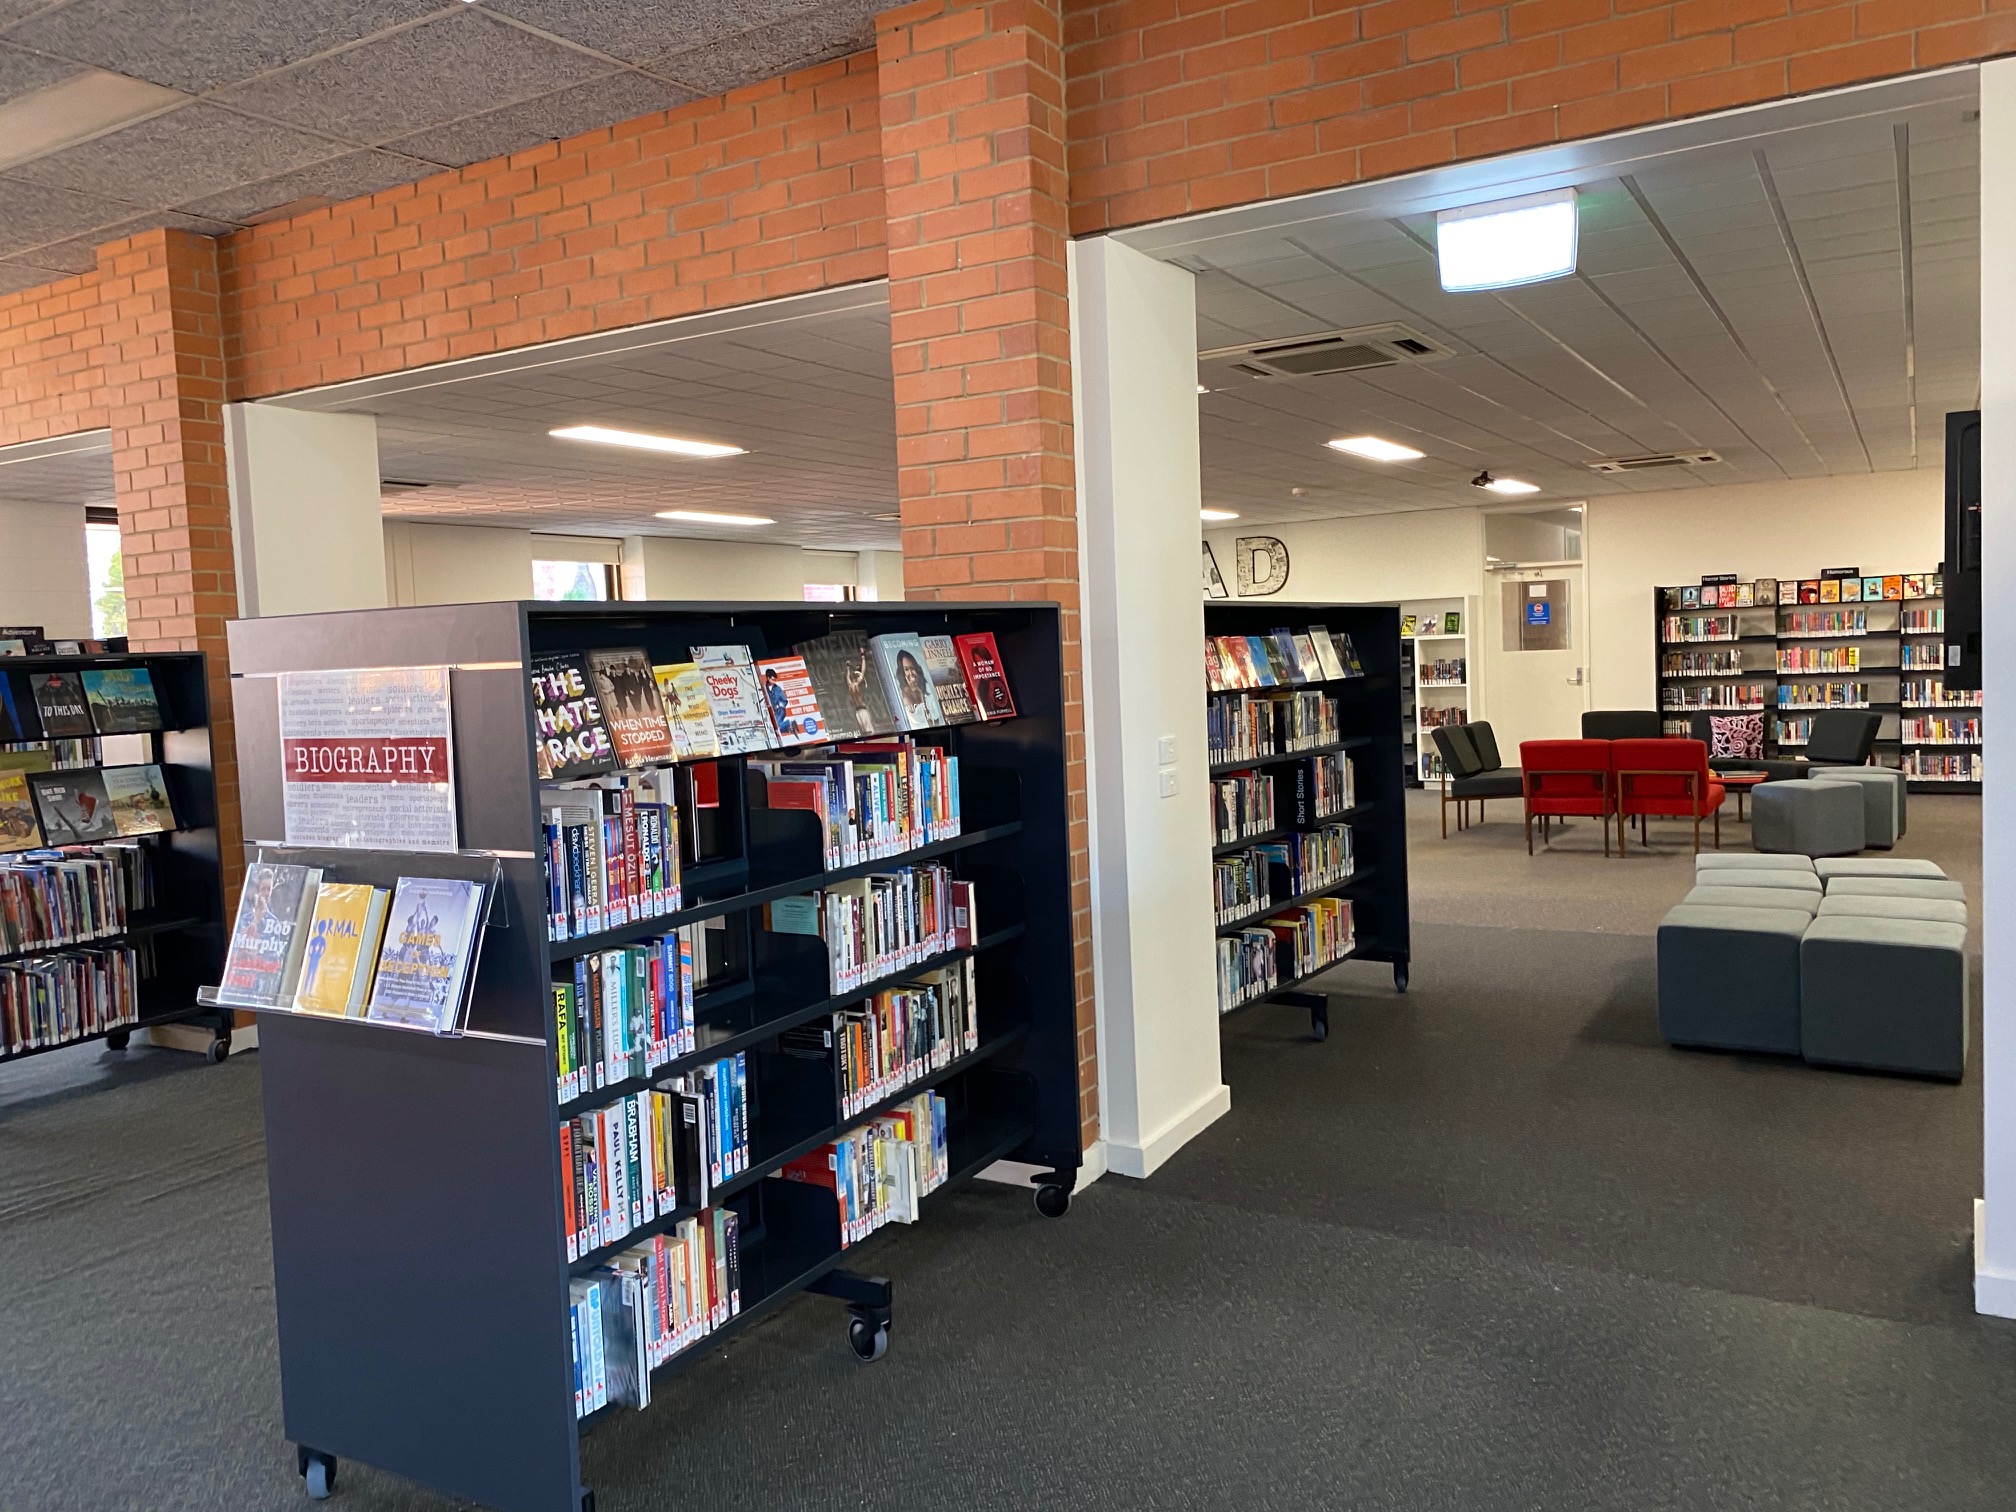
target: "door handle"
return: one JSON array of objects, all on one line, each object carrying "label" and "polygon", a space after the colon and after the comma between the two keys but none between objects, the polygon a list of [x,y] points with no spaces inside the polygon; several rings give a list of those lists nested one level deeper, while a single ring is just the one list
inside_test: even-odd
[{"label": "door handle", "polygon": [[1584,682],[1584,668],[1578,666],[1575,670],[1573,676],[1564,679],[1569,686],[1581,686]]}]

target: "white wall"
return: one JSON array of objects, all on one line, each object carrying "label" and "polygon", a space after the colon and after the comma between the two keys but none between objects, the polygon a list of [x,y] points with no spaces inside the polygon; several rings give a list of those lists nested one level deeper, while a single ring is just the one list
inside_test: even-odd
[{"label": "white wall", "polygon": [[806,574],[805,551],[798,546],[634,535],[624,539],[623,568],[626,597],[657,600],[720,601],[802,600]]},{"label": "white wall", "polygon": [[91,635],[90,588],[83,506],[0,502],[0,626],[42,626],[52,638],[83,638]]},{"label": "white wall", "polygon": [[1278,537],[1289,550],[1289,582],[1275,597],[1287,602],[1396,602],[1400,599],[1466,597],[1479,594],[1482,571],[1481,514],[1476,508],[1462,508],[1359,516],[1294,524],[1256,526],[1230,525],[1205,532],[1229,589],[1236,596],[1233,543],[1243,534]]},{"label": "white wall", "polygon": [[383,607],[388,601],[375,416],[304,411],[273,404],[227,405],[227,456],[240,610],[247,617]]},{"label": "white wall", "polygon": [[525,530],[497,527],[446,525],[417,521],[383,521],[386,592],[390,603],[401,606],[527,599],[532,595],[532,535]]},{"label": "white wall", "polygon": [[899,601],[905,598],[903,559],[900,551],[864,551],[857,554],[859,559],[857,580],[861,598],[882,601]]}]

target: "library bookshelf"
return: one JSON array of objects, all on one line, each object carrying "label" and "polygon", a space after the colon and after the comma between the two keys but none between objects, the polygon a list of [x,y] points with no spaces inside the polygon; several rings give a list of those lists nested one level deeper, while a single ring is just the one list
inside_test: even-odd
[{"label": "library bookshelf", "polygon": [[[1285,945],[1278,954],[1278,984],[1228,1007],[1221,1001],[1221,1016],[1271,1002],[1308,1010],[1314,1039],[1328,1039],[1329,997],[1311,988],[1312,979],[1348,959],[1391,963],[1396,990],[1407,987],[1411,949],[1404,792],[1413,769],[1406,750],[1402,700],[1411,694],[1411,679],[1404,667],[1399,610],[1393,606],[1302,603],[1214,601],[1204,604],[1206,636],[1264,635],[1281,628],[1299,631],[1316,624],[1350,637],[1365,675],[1298,684],[1286,690],[1313,689],[1336,702],[1336,740],[1255,758],[1214,759],[1208,769],[1213,780],[1245,774],[1272,775],[1276,784],[1275,825],[1263,832],[1230,838],[1213,835],[1214,861],[1261,844],[1332,825],[1348,824],[1352,839],[1351,871],[1334,882],[1298,891],[1278,866],[1271,867],[1268,903],[1219,921],[1215,932],[1224,940],[1287,910],[1323,897],[1344,897],[1352,904],[1353,942],[1347,954],[1308,972],[1297,972]],[[1351,765],[1353,803],[1342,810],[1322,814],[1311,801],[1309,770],[1314,760],[1339,754]],[[1207,701],[1239,695],[1207,692]]]},{"label": "library bookshelf", "polygon": [[1475,703],[1471,693],[1475,664],[1470,655],[1469,633],[1476,606],[1474,599],[1451,597],[1404,601],[1400,606],[1400,627],[1404,661],[1411,662],[1411,681],[1402,698],[1412,708],[1402,731],[1416,784],[1425,786],[1442,778],[1442,764],[1431,733],[1443,724],[1469,722]]},{"label": "library bookshelf", "polygon": [[[164,729],[89,737],[99,767],[158,764],[177,823],[172,831],[135,837],[151,877],[152,904],[128,910],[124,929],[53,948],[36,948],[0,955],[0,962],[16,965],[77,948],[132,946],[138,957],[136,1017],[115,1027],[66,1037],[55,1043],[0,1053],[0,1066],[77,1044],[100,1040],[112,1050],[124,1050],[134,1031],[197,1022],[211,1029],[208,1058],[221,1063],[231,1048],[232,1015],[199,1004],[197,994],[221,969],[225,942],[224,906],[206,659],[201,653],[143,652],[80,656],[7,657],[0,660],[0,674],[79,673],[94,669],[145,668],[154,687]],[[17,751],[49,747],[50,741],[30,741],[7,747]]]},{"label": "library bookshelf", "polygon": [[[884,1110],[880,1104],[846,1116],[832,1065],[782,1053],[777,1036],[951,958],[975,957],[979,1044],[906,1086],[888,1104],[930,1089],[945,1098],[951,1185],[1007,1158],[1038,1167],[1037,1208],[1061,1215],[1081,1160],[1058,609],[1050,604],[598,604],[494,603],[252,620],[230,626],[247,851],[323,866],[333,879],[379,882],[414,874],[498,878],[463,1034],[440,1038],[351,1021],[265,1014],[262,1056],[285,1427],[312,1495],[328,1491],[339,1458],[359,1460],[504,1512],[593,1512],[594,1492],[582,1484],[579,1435],[614,1410],[577,1418],[569,1320],[569,1280],[690,1214],[672,1213],[570,1263],[557,1127],[573,1114],[647,1084],[614,1084],[562,1104],[551,991],[579,955],[709,920],[709,978],[694,999],[701,1048],[654,1070],[653,1081],[738,1050],[748,1053],[749,1166],[711,1195],[739,1215],[740,1313],[650,1372],[655,1383],[801,1292],[823,1293],[849,1305],[848,1341],[867,1359],[887,1348],[890,1284],[852,1269],[832,1190],[772,1176]],[[1018,707],[1016,717],[914,733],[960,758],[961,834],[866,865],[828,871],[815,814],[763,805],[762,777],[737,756],[714,761],[716,805],[681,810],[682,908],[585,938],[551,938],[527,666],[538,653],[642,646],[655,662],[684,660],[691,644],[745,644],[760,658],[835,630],[993,633]],[[460,851],[292,851],[284,842],[277,677],[289,671],[449,666]],[[971,947],[836,994],[817,938],[769,931],[763,905],[920,860],[936,860],[975,885],[977,934]]]}]

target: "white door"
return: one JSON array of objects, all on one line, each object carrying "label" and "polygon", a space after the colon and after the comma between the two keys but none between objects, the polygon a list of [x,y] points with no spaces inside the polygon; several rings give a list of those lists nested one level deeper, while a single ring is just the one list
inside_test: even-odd
[{"label": "white door", "polygon": [[1488,702],[1481,715],[1489,720],[1506,766],[1515,765],[1521,740],[1579,737],[1581,715],[1587,707],[1587,619],[1581,563],[1525,565],[1492,572],[1486,575],[1484,602],[1473,644],[1486,663]]}]

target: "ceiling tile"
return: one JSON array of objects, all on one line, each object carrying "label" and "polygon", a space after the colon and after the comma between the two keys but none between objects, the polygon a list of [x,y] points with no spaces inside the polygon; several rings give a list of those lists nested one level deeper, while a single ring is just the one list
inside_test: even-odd
[{"label": "ceiling tile", "polygon": [[59,241],[130,218],[140,207],[133,204],[26,182],[9,177],[0,177],[0,257],[44,244]]},{"label": "ceiling tile", "polygon": [[215,106],[198,102],[9,169],[6,176],[54,187],[112,195],[139,204],[177,204],[245,183],[282,174],[342,152],[341,146],[319,136],[246,118]]},{"label": "ceiling tile", "polygon": [[47,58],[0,43],[0,101],[6,101],[59,82],[83,71],[82,66],[72,62]]},{"label": "ceiling tile", "polygon": [[639,4],[634,0],[487,0],[487,7],[629,62],[637,62],[706,45],[751,29],[802,16],[832,4],[832,0],[659,0],[652,4]]},{"label": "ceiling tile", "polygon": [[652,70],[706,95],[720,94],[739,86],[874,46],[873,16],[886,6],[886,0],[839,0],[805,16],[753,29],[712,45],[659,58],[647,65]]},{"label": "ceiling tile", "polygon": [[566,137],[669,108],[696,97],[689,90],[627,69],[546,95],[423,131],[388,144],[392,149],[433,163],[454,167],[507,155],[549,140]]},{"label": "ceiling tile", "polygon": [[181,205],[182,210],[221,222],[243,224],[268,211],[306,199],[339,202],[368,195],[433,171],[433,166],[390,151],[362,150],[328,158],[288,173],[244,184]]},{"label": "ceiling tile", "polygon": [[36,247],[19,255],[21,261],[73,272],[87,271],[96,266],[96,251],[99,246],[163,226],[186,230],[212,237],[224,235],[235,228],[227,222],[203,216],[167,211],[149,211],[118,223],[101,227],[84,236]]},{"label": "ceiling tile", "polygon": [[7,294],[53,282],[64,275],[57,272],[0,258],[0,294]]}]

